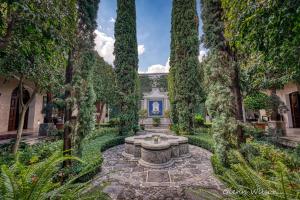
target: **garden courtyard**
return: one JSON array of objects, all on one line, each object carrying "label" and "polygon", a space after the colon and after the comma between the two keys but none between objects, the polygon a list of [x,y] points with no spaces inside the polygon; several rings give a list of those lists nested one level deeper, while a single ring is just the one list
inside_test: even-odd
[{"label": "garden courtyard", "polygon": [[[224,185],[214,176],[212,166],[210,160],[212,153],[202,148],[190,145],[189,148],[191,156],[186,158],[181,158],[175,161],[173,165],[169,167],[159,169],[148,167],[144,167],[137,162],[126,158],[122,154],[125,150],[124,145],[120,145],[103,152],[103,161],[101,173],[97,175],[92,184],[95,186],[100,185],[106,185],[103,190],[107,194],[114,199],[160,199],[200,199],[207,196],[211,192],[221,195],[223,193]],[[201,192],[203,189],[208,193]],[[146,134],[150,134],[147,130]]]},{"label": "garden courtyard", "polygon": [[223,199],[250,200],[300,200],[300,63],[300,0],[294,0],[229,0],[60,0],[47,1],[25,0],[20,1],[9,0],[0,2],[0,200],[148,200],[219,200]]}]

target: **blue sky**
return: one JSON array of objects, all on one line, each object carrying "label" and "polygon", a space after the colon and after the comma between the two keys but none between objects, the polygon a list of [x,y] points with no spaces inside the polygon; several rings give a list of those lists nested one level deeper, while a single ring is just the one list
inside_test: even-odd
[{"label": "blue sky", "polygon": [[[167,72],[169,67],[168,64],[168,60],[170,52],[170,34],[171,18],[172,0],[136,0],[137,22],[137,34],[139,49],[139,72]],[[111,65],[115,57],[112,55],[114,39],[114,24],[116,17],[117,0],[101,0],[98,12],[98,16],[97,20],[98,26],[96,33],[96,49],[101,56]],[[200,9],[198,4],[198,15]],[[201,26],[200,27],[200,34],[202,33]]]}]

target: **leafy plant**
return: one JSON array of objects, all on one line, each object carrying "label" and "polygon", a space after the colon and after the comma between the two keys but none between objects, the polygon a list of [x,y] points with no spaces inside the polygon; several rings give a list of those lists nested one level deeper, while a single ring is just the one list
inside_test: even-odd
[{"label": "leafy plant", "polygon": [[140,126],[143,131],[144,129],[145,126],[144,125],[144,119],[148,118],[147,117],[148,112],[147,111],[146,109],[143,109],[139,111],[139,116],[141,120]]},{"label": "leafy plant", "polygon": [[164,113],[164,117],[166,118],[170,118],[170,110],[165,110]]},{"label": "leafy plant", "polygon": [[226,182],[229,189],[229,194],[235,199],[259,200],[260,199],[283,199],[287,200],[292,199],[297,199],[300,197],[300,193],[299,191],[300,187],[299,182],[300,178],[299,174],[295,174],[291,175],[287,168],[284,164],[280,162],[276,162],[274,168],[268,169],[269,177],[261,174],[251,168],[239,153],[235,151],[235,155],[239,162],[240,163],[231,165],[230,169],[226,171],[224,176],[222,176],[223,181]]},{"label": "leafy plant", "polygon": [[269,99],[268,95],[265,94],[260,92],[258,92],[251,95],[246,96],[244,99],[244,103],[246,108],[252,110],[257,110],[266,109],[268,105]]},{"label": "leafy plant", "polygon": [[153,122],[153,126],[156,127],[158,127],[159,126],[161,122],[161,118],[159,117],[154,117],[152,118]]},{"label": "leafy plant", "polygon": [[65,199],[88,199],[95,198],[99,196],[98,194],[89,194],[85,192],[89,183],[80,184],[74,183],[74,179],[69,180],[62,185],[58,182],[54,182],[53,176],[59,171],[60,165],[64,160],[69,159],[80,161],[78,158],[74,157],[67,156],[63,156],[61,152],[56,152],[50,157],[44,161],[31,165],[25,166],[17,160],[11,167],[4,165],[1,166],[0,185],[0,199],[6,200],[11,199],[19,200],[28,199],[32,200]]},{"label": "leafy plant", "polygon": [[196,114],[194,118],[195,127],[199,127],[204,125],[204,121],[205,121],[202,115],[200,114]]}]

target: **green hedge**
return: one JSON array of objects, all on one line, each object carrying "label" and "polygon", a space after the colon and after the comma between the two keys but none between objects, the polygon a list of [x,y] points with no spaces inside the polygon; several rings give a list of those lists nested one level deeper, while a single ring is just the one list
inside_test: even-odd
[{"label": "green hedge", "polygon": [[124,144],[125,140],[125,136],[119,136],[114,138],[113,138],[104,143],[100,148],[101,153],[102,152],[112,147],[119,145]]},{"label": "green hedge", "polygon": [[214,152],[214,143],[213,139],[211,135],[207,133],[202,133],[204,134],[195,135],[191,135],[187,136],[188,138],[188,142],[189,144],[204,148],[205,149],[211,152]]},{"label": "green hedge", "polygon": [[[102,152],[114,146],[119,145],[124,143],[125,137],[126,136],[118,136],[117,132],[115,132],[115,129],[111,128],[104,128],[104,129],[94,131],[96,132],[94,136],[89,137],[89,138],[84,141],[83,146],[82,157],[83,163],[79,163],[73,167],[72,168],[73,173],[77,174],[81,172],[88,172],[83,175],[83,176],[78,179],[79,182],[84,182],[90,180],[100,171],[103,160],[101,153]],[[110,129],[113,132],[109,132]],[[95,135],[98,135],[98,137],[95,137]]]}]

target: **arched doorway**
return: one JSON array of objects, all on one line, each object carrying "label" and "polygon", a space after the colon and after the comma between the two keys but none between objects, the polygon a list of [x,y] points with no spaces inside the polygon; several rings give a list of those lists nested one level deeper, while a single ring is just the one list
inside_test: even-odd
[{"label": "arched doorway", "polygon": [[294,92],[289,95],[290,97],[290,104],[292,117],[293,123],[293,127],[296,128],[300,128],[300,96],[299,92]]},{"label": "arched doorway", "polygon": [[[8,131],[12,131],[17,130],[19,121],[19,105],[18,92],[18,88],[15,88],[12,93],[11,98],[10,110],[8,126]],[[23,89],[23,103],[27,103],[28,99],[29,101],[30,96],[29,92],[25,89]],[[28,120],[29,108],[28,108],[25,115],[24,124],[23,128],[26,129],[27,129],[28,124]]]}]

